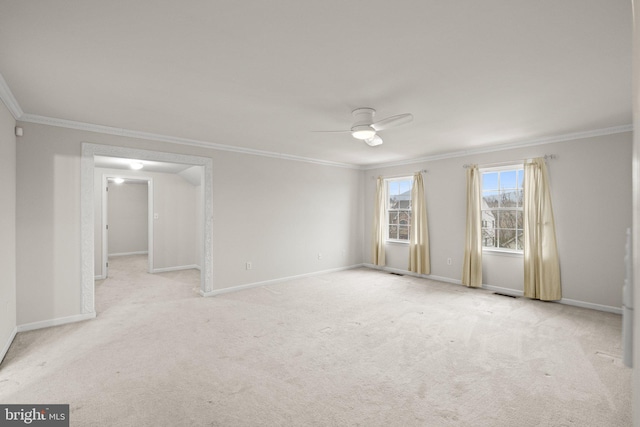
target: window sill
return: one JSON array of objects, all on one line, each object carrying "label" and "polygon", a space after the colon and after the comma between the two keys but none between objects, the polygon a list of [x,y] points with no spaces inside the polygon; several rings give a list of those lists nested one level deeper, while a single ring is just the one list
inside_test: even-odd
[{"label": "window sill", "polygon": [[397,240],[387,240],[386,239],[385,244],[400,245],[409,245],[410,242],[409,241]]},{"label": "window sill", "polygon": [[482,250],[483,254],[490,255],[494,255],[512,257],[516,257],[520,258],[524,256],[522,251],[518,252],[498,249],[483,248]]}]

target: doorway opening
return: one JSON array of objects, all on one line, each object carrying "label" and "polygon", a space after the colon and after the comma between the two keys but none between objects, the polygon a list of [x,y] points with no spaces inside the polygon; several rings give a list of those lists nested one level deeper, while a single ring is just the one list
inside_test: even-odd
[{"label": "doorway opening", "polygon": [[[196,239],[199,248],[200,286],[200,294],[204,296],[211,294],[213,287],[213,271],[212,248],[213,212],[212,189],[212,158],[152,151],[123,147],[86,143],[82,143],[81,173],[81,227],[82,249],[81,253],[82,273],[81,300],[82,306],[82,313],[95,313],[95,287],[96,267],[101,268],[96,258],[95,231],[96,201],[96,191],[100,191],[98,185],[94,183],[95,169],[95,157],[101,156],[124,159],[136,159],[141,161],[162,162],[193,166],[202,171],[198,177],[200,185],[198,187],[201,202],[198,207],[197,218],[200,232]],[[159,268],[152,268],[152,272],[159,272]],[[157,254],[153,254],[155,263]],[[153,214],[150,209],[149,215]]]},{"label": "doorway opening", "polygon": [[153,273],[153,235],[153,179],[149,177],[124,175],[119,173],[103,173],[102,178],[102,213],[101,218],[102,242],[101,273],[96,275],[96,279],[104,279],[108,278],[109,257],[133,255],[147,255],[147,273]]}]

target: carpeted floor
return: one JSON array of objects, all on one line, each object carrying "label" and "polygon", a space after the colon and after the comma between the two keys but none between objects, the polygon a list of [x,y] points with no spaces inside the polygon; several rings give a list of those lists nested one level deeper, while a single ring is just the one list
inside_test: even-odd
[{"label": "carpeted floor", "polygon": [[198,296],[199,272],[190,270],[152,275],[145,273],[146,259],[138,256],[111,259],[110,278],[96,284],[96,320],[18,334],[0,369],[0,403],[70,403],[72,426],[583,426],[631,426],[631,370],[621,364],[621,316],[557,304],[494,295],[490,292],[365,269],[328,274],[207,298]]}]

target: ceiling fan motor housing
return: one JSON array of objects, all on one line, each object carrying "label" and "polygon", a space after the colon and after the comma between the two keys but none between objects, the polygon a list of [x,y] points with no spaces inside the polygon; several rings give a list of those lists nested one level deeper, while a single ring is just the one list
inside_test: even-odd
[{"label": "ceiling fan motor housing", "polygon": [[352,113],[354,120],[353,128],[365,125],[370,126],[373,122],[373,118],[375,114],[375,110],[371,108],[359,108],[352,111]]},{"label": "ceiling fan motor housing", "polygon": [[371,108],[359,108],[352,111],[353,116],[355,121],[351,129],[352,136],[358,139],[367,139],[372,138],[375,134],[375,130],[370,126],[373,122],[373,118],[375,114],[375,110]]}]

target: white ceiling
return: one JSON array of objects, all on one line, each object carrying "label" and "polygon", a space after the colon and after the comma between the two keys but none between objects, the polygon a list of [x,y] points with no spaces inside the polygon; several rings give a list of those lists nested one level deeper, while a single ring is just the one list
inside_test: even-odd
[{"label": "white ceiling", "polygon": [[[82,0],[0,0],[0,71],[28,122],[42,116],[224,145],[351,164],[369,165],[514,143],[631,124],[631,2],[627,0],[413,0],[324,1],[274,0],[156,2],[152,0],[87,2]],[[349,129],[352,109],[371,106],[378,111],[376,119],[410,111],[416,119],[409,125],[380,132],[385,144],[374,149],[346,134],[323,134],[310,131]]]}]

